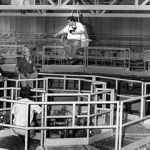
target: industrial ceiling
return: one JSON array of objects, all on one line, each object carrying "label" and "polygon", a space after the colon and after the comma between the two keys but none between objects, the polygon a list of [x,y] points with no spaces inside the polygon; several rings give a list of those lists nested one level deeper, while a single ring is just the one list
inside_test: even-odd
[{"label": "industrial ceiling", "polygon": [[[80,12],[85,17],[134,17],[134,18],[138,17],[145,18],[149,18],[150,16],[150,0],[23,0],[25,1],[32,2],[31,4],[25,3],[21,4],[17,4],[17,0],[9,0],[2,0],[1,4],[0,5],[0,16],[24,16],[55,17],[64,17],[68,16],[72,13],[74,13],[74,15],[78,15]],[[11,2],[16,1],[16,4]]]}]

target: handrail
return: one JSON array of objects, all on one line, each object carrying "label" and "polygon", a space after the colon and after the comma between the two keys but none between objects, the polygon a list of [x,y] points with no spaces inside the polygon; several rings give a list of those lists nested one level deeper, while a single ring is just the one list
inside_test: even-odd
[{"label": "handrail", "polygon": [[[142,85],[140,86],[143,87],[144,82],[136,80],[121,79],[108,77],[99,76],[87,75],[72,75],[68,74],[62,75],[58,74],[45,74],[39,73],[39,76],[48,76],[44,78],[40,78],[36,80],[38,81],[39,80],[45,80],[47,83],[48,79],[60,79],[65,81],[69,80],[73,80],[72,79],[76,81],[78,80],[83,81],[81,80],[91,83],[91,85],[98,84],[96,83],[101,84],[105,86],[104,84],[105,82],[101,80],[104,79],[114,80],[116,85],[117,83],[118,85],[118,81],[122,81],[129,82],[131,81]],[[41,89],[41,93],[44,93],[45,96],[60,96],[58,97],[65,96],[69,96],[71,95],[76,96],[80,95],[81,96],[85,96],[85,99],[89,99],[90,96],[101,94],[105,94],[110,92],[113,90],[109,89],[104,89],[107,87],[104,87],[99,90],[102,90],[97,92],[91,91],[90,91],[87,93],[79,93],[79,91],[76,93],[65,93],[67,94],[59,93],[61,94],[55,93],[49,93],[47,94],[43,89],[42,91]],[[120,102],[121,101],[118,101],[119,109],[122,108],[122,104],[130,102],[134,102],[138,100],[139,99],[141,99],[141,103],[143,103],[146,97],[149,96],[150,96],[150,94],[148,95],[143,95],[143,94],[141,91],[141,95],[142,96],[134,97],[118,95],[119,96],[125,97],[126,99]],[[43,105],[49,105],[49,102],[35,102],[34,105],[37,104],[39,104],[43,106],[44,107]],[[87,105],[91,103],[92,105],[96,104],[97,100],[89,103],[89,101],[86,101],[81,103]],[[60,105],[71,104],[68,102],[59,102]],[[9,79],[8,80],[9,83],[9,80],[12,81],[17,82],[22,80],[14,79]],[[98,101],[99,102],[102,104],[109,104],[109,102],[103,101]],[[41,130],[48,129],[53,129],[51,128],[47,128],[49,127],[43,128],[42,127],[40,128]],[[57,102],[51,102],[52,106],[54,103],[56,106]],[[121,112],[119,110],[115,113],[120,113],[120,117],[121,116]],[[74,105],[78,103],[76,101],[72,103],[74,104]],[[141,116],[141,120],[136,120],[139,121],[141,121],[143,117],[144,116]],[[36,128],[29,128],[29,130],[32,129],[38,129]],[[7,102],[7,99],[1,99],[3,100]],[[115,104],[116,102],[115,100],[112,104]],[[131,123],[135,123],[136,121],[132,121],[134,122],[129,122]],[[103,128],[103,126],[98,126],[101,128]],[[0,88],[0,90],[3,90],[3,88]],[[90,115],[88,116],[92,117],[94,116]],[[109,110],[105,112],[108,113]],[[83,128],[83,126],[79,126],[82,128]],[[61,129],[64,129],[60,127],[58,127]],[[8,100],[9,103],[9,101],[13,102],[10,100]],[[35,88],[34,91],[36,91],[36,90]],[[58,77],[54,77],[57,76],[58,75]],[[65,84],[65,82],[62,83]],[[40,91],[39,89],[36,89],[38,90]],[[112,126],[111,126],[112,128],[114,127]],[[116,132],[120,133],[117,131],[116,131]],[[43,99],[43,94],[42,97]],[[130,124],[125,124],[128,125]],[[35,80],[37,79],[33,79]],[[6,87],[5,89],[7,89]],[[140,90],[142,91],[144,90]],[[71,78],[72,77],[74,78]],[[106,127],[107,129],[107,126]],[[86,128],[87,130],[87,127]]]},{"label": "handrail", "polygon": [[[123,135],[126,133],[123,133],[123,128],[133,125],[140,122],[140,123],[145,120],[149,118],[150,118],[150,116],[147,116],[143,117],[143,115],[140,119],[140,116],[137,120],[136,118],[133,120],[123,123],[123,117],[124,109],[123,111],[124,107],[124,104],[135,102],[139,100],[140,99],[144,100],[140,102],[143,103],[143,101],[145,101],[144,97],[145,98],[150,96],[150,94],[146,95],[140,96],[138,97],[132,98],[125,100],[121,101],[120,104],[120,120],[119,127],[120,125],[119,129],[120,127],[119,132],[119,150],[121,150],[123,146],[122,147]],[[141,111],[142,111],[141,107],[140,110]]]}]

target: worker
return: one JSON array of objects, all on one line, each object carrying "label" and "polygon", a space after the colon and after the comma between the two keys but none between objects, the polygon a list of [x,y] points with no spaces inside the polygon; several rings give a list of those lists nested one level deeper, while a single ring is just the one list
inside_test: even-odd
[{"label": "worker", "polygon": [[[27,106],[26,104],[34,101],[30,100],[31,92],[29,87],[22,87],[20,91],[20,93],[21,99],[16,102],[12,107],[11,113],[13,117],[13,125],[19,126],[22,127],[26,127],[27,122],[26,117],[27,114],[29,114],[29,126],[35,126],[35,122],[33,121],[34,113],[36,113],[40,114],[42,110],[42,108],[38,105],[29,105],[31,106],[28,113],[27,112]],[[24,129],[14,128],[13,127],[13,131],[18,135],[19,141],[21,141],[22,144],[24,141],[25,131]],[[28,137],[33,138],[35,136],[35,132],[34,130],[30,130],[30,134],[29,134],[30,136]],[[18,103],[19,102],[23,102],[22,103]]]},{"label": "worker", "polygon": [[[23,57],[18,58],[17,64],[16,67],[16,71],[20,77],[20,79],[34,79],[38,77],[38,74],[35,66],[30,54],[30,49],[28,47],[24,47],[23,50]],[[21,82],[22,86],[22,87],[26,87],[27,86],[31,88],[33,88],[33,81],[29,80],[30,81],[23,81]]]},{"label": "worker", "polygon": [[78,49],[81,47],[81,40],[84,40],[85,38],[85,29],[82,23],[76,21],[75,17],[73,16],[69,16],[67,19],[68,24],[60,31],[55,34],[54,33],[54,37],[56,37],[61,35],[63,38],[62,43],[64,47],[65,51],[65,59],[67,60],[68,64],[72,64],[74,61],[74,59]]}]

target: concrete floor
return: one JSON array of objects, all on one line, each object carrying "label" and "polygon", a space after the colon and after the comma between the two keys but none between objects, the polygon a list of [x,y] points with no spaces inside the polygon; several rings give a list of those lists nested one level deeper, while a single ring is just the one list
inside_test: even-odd
[{"label": "concrete floor", "polygon": [[[86,145],[72,146],[65,146],[49,147],[45,149],[48,150],[114,150],[115,146],[115,137],[109,137],[111,138],[107,138],[107,139],[96,142],[90,145]],[[0,149],[3,148],[3,149],[14,150],[24,150],[24,143],[20,141],[18,137],[16,136],[11,136],[7,137],[0,139]],[[33,140],[33,139],[30,141],[31,143],[29,147],[29,150],[35,150],[40,144],[41,143],[37,140]],[[124,143],[124,145],[127,145],[135,140],[136,139],[129,137],[131,138],[125,138]]]},{"label": "concrete floor", "polygon": [[[69,146],[65,146],[49,147],[45,150],[114,150],[115,146],[115,137],[109,137],[109,138],[99,141],[96,142],[91,144],[92,145]],[[144,137],[150,136],[150,130],[147,130],[144,126],[139,123],[125,128],[123,131],[123,144],[124,146],[134,142]],[[14,135],[11,136],[0,138],[0,150],[2,149],[15,150],[24,150],[24,142],[19,139],[18,136]],[[40,145],[40,141],[38,140],[32,139],[30,142],[29,150],[36,150],[36,148]]]},{"label": "concrete floor", "polygon": [[[20,140],[18,136],[8,136],[10,137],[1,138],[0,141],[0,149],[15,150],[24,150],[24,143]],[[101,150],[91,145],[81,145],[79,146],[66,146],[50,147],[45,150]],[[33,140],[33,139],[30,141],[31,143],[29,147],[29,150],[35,150],[40,144],[41,143],[37,140]]]},{"label": "concrete floor", "polygon": [[[45,150],[114,150],[115,146],[115,137],[109,137],[109,138],[93,143],[90,145],[71,146],[65,146],[49,147]],[[124,131],[123,144],[124,146],[134,142],[135,141],[147,136],[150,136],[150,130],[145,129],[141,124],[136,124],[131,127],[126,128]],[[1,138],[0,139],[0,149],[17,150],[24,150],[24,145],[23,141],[19,141],[21,140],[17,137],[19,136],[12,135],[12,136]],[[40,141],[33,139],[30,142],[29,150],[36,150],[36,148],[40,145]]]}]

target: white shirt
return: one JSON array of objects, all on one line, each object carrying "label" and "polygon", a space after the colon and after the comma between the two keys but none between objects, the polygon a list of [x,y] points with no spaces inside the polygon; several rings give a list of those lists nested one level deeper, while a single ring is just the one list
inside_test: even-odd
[{"label": "white shirt", "polygon": [[[27,109],[26,104],[20,103],[15,103],[12,108],[12,109],[11,113],[15,115],[14,116],[13,124],[19,126],[25,126],[26,124],[26,118],[27,112],[26,107]],[[30,109],[30,125],[33,119],[33,116],[34,112],[39,113],[41,113],[42,109],[39,105],[29,105],[31,106]],[[25,103],[34,102],[26,98],[23,99],[17,101],[22,102],[27,102]]]},{"label": "white shirt", "polygon": [[[85,39],[85,35],[83,34],[72,34],[71,35],[70,30],[73,30],[73,27],[68,25],[63,29],[64,34],[65,33],[68,33],[67,39],[70,39],[81,40]],[[84,27],[80,22],[76,22],[76,30],[74,31],[78,32],[82,32],[81,31],[85,32],[85,28]]]}]

